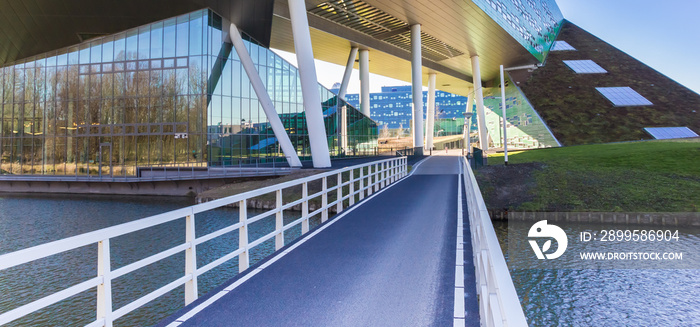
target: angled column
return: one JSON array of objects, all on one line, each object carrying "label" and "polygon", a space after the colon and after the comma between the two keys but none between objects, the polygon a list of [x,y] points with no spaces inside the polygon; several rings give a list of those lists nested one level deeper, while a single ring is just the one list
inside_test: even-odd
[{"label": "angled column", "polygon": [[289,0],[289,9],[296,55],[302,90],[303,101],[310,144],[313,164],[315,168],[326,168],[331,167],[330,155],[328,145],[321,104],[319,88],[316,72],[305,1],[303,0]]},{"label": "angled column", "polygon": [[349,83],[353,68],[354,64],[358,51],[358,47],[352,47],[349,55],[345,70],[341,84],[338,94],[338,98],[345,100],[347,89]]},{"label": "angled column", "polygon": [[436,92],[436,73],[429,73],[428,99],[427,117],[426,138],[426,149],[432,149],[433,147],[434,126],[435,122]]},{"label": "angled column", "polygon": [[369,50],[364,49],[359,51],[359,60],[360,82],[360,103],[361,111],[365,116],[370,117],[371,112],[370,107],[370,93],[369,70]]},{"label": "angled column", "polygon": [[412,86],[413,108],[413,144],[416,155],[423,155],[423,111],[422,88],[422,64],[421,41],[421,26],[417,24],[411,26],[411,38],[412,58],[411,62],[412,66]]},{"label": "angled column", "polygon": [[283,152],[287,159],[288,163],[291,167],[302,167],[301,163],[298,157],[297,153],[288,136],[271,99],[261,79],[247,50],[237,27],[232,23],[229,28],[231,41],[240,59],[246,73],[256,94]]},{"label": "angled column", "polygon": [[485,151],[488,150],[488,131],[486,125],[484,108],[483,93],[480,73],[479,60],[479,56],[472,56],[471,60],[473,76],[474,90],[474,96],[476,101],[478,121],[480,147]]}]

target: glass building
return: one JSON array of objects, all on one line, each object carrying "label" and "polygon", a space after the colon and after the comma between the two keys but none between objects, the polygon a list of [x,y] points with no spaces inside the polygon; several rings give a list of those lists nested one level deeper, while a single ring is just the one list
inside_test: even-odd
[{"label": "glass building", "polygon": [[[527,149],[561,146],[558,141],[522,92],[510,79],[506,73],[506,103],[507,141],[510,149]],[[404,136],[411,135],[410,129],[412,125],[412,99],[411,86],[386,86],[381,88],[382,92],[370,94],[371,116],[377,122],[382,132],[386,129],[397,130],[390,133],[392,136],[398,134]],[[436,103],[434,136],[462,135],[463,131],[464,119],[468,98],[463,96],[441,91],[436,91]],[[503,147],[502,113],[500,93],[500,80],[493,80],[488,83],[495,87],[483,87],[485,118],[488,132],[491,137],[490,144],[496,147]],[[359,106],[359,94],[347,94],[346,99],[352,105]],[[477,118],[471,118],[471,134],[478,132]],[[423,91],[423,113],[427,113],[427,91]],[[472,109],[473,117],[477,117],[476,106],[473,102]]]},{"label": "glass building", "polygon": [[[13,63],[0,69],[0,160],[0,174],[11,174],[138,176],[140,168],[165,167],[221,167],[278,161],[286,161],[237,55],[225,38],[222,18],[211,10],[205,9],[92,40]],[[302,160],[311,158],[298,69],[245,35],[244,41],[289,136]],[[377,146],[377,124],[320,85],[325,124],[331,156],[361,154]],[[338,126],[340,120],[338,107],[347,107],[348,148],[341,150]]]}]

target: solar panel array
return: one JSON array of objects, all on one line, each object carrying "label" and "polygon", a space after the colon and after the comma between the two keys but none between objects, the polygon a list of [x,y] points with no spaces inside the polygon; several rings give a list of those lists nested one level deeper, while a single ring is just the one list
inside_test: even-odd
[{"label": "solar panel array", "polygon": [[590,74],[603,73],[607,73],[607,71],[593,61],[591,60],[563,60],[564,63],[578,74]]},{"label": "solar panel array", "polygon": [[699,135],[691,130],[687,127],[648,127],[643,129],[656,139],[670,139],[685,138],[698,137]]},{"label": "solar panel array", "polygon": [[617,107],[628,106],[644,106],[653,105],[651,102],[635,91],[629,87],[597,87],[596,90],[597,90]]},{"label": "solar panel array", "polygon": [[576,49],[570,45],[565,41],[555,41],[553,46],[551,47],[550,51],[576,51]]}]

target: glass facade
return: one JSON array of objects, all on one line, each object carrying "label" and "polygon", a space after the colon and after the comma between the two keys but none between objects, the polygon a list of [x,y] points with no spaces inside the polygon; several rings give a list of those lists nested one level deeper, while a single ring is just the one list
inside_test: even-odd
[{"label": "glass facade", "polygon": [[[222,18],[210,10],[201,10],[34,57],[0,68],[0,174],[13,174],[137,176],[141,167],[189,167],[235,166],[253,163],[285,160],[264,113],[235,52],[224,39]],[[269,50],[244,36],[248,50],[294,145],[302,160],[311,157],[297,69]],[[338,106],[348,106],[348,145],[358,148],[376,148],[377,124],[341,100],[339,104],[334,94],[320,86],[329,147],[332,156],[343,156],[338,146]]]},{"label": "glass facade", "polygon": [[[508,146],[512,149],[524,149],[561,146],[557,140],[521,91],[506,74],[506,105]],[[371,93],[371,115],[386,133],[383,137],[399,134],[405,136],[411,135],[412,105],[411,86],[384,86],[381,93]],[[434,136],[460,135],[462,133],[464,121],[463,114],[466,108],[468,98],[441,91],[436,91],[436,106]],[[494,147],[502,147],[502,116],[500,92],[500,80],[493,80],[490,84],[497,87],[483,87],[485,115],[488,132],[492,139]],[[478,127],[475,100],[472,105],[471,134],[478,133]],[[359,94],[348,94],[346,98],[350,104],[359,105]],[[424,116],[427,111],[427,91],[423,92]],[[388,129],[395,130],[389,133]],[[428,120],[424,118],[424,123]]]},{"label": "glass facade", "polygon": [[540,61],[544,61],[558,34],[563,22],[563,17],[555,0],[471,0],[514,38],[534,56]]}]

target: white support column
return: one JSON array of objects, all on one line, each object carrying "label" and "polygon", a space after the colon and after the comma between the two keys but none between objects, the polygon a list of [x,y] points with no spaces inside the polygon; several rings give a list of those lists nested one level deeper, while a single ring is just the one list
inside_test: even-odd
[{"label": "white support column", "polygon": [[[466,138],[465,142],[466,144],[467,154],[468,154],[472,153],[471,148],[471,133],[471,118],[472,120],[471,116],[468,120],[467,118]],[[468,93],[468,95],[466,108],[466,112],[473,114],[473,99],[474,97],[473,90]]]},{"label": "white support column", "polygon": [[341,129],[341,134],[340,138],[341,146],[341,151],[342,151],[346,152],[348,148],[348,143],[347,122],[347,107],[343,105],[340,109]]},{"label": "white support column", "polygon": [[427,117],[426,138],[426,149],[431,150],[433,147],[433,141],[435,121],[436,93],[436,73],[429,73],[428,99]]},{"label": "white support column", "polygon": [[289,7],[292,30],[301,84],[304,107],[310,144],[313,163],[315,168],[326,168],[331,167],[330,155],[321,104],[319,88],[316,72],[305,1],[303,0],[289,0]]},{"label": "white support column", "polygon": [[483,94],[478,56],[472,56],[471,60],[473,76],[474,91],[475,95],[477,110],[479,133],[479,138],[480,146],[484,151],[488,150],[488,131],[486,126],[484,109]]},{"label": "white support column", "polygon": [[353,68],[354,64],[358,51],[358,47],[352,47],[349,55],[345,70],[341,84],[338,94],[338,98],[345,100],[347,89],[349,83]]},{"label": "white support column", "polygon": [[503,136],[504,158],[504,162],[506,166],[508,163],[507,140],[507,132],[506,134],[507,127],[507,123],[505,95],[505,88],[504,69],[503,65],[500,65],[500,70],[501,92],[501,103],[502,107],[503,127]]},{"label": "white support column", "polygon": [[417,155],[423,155],[423,139],[423,117],[422,82],[422,63],[421,40],[421,24],[411,25],[412,71],[412,86],[413,108],[413,145]]},{"label": "white support column", "polygon": [[359,60],[360,82],[360,103],[361,111],[365,116],[370,117],[371,112],[370,107],[370,92],[369,69],[369,50],[363,49],[359,51]]},{"label": "white support column", "polygon": [[302,165],[298,156],[295,148],[292,144],[288,136],[271,99],[262,81],[246,48],[239,31],[235,25],[231,24],[229,30],[230,39],[240,59],[246,73],[264,111],[272,129],[288,162],[291,167],[301,167]]}]

